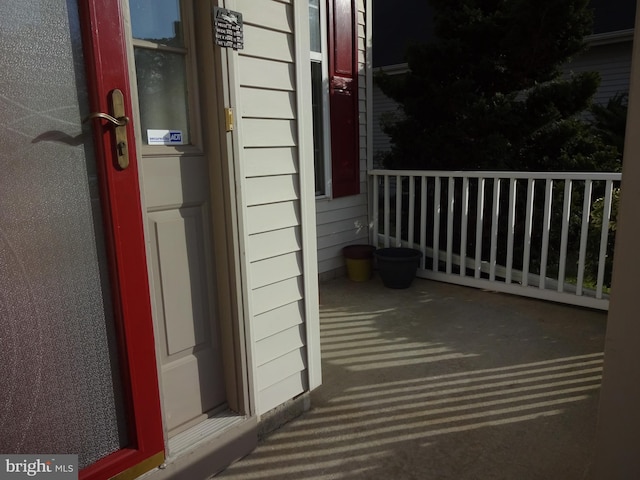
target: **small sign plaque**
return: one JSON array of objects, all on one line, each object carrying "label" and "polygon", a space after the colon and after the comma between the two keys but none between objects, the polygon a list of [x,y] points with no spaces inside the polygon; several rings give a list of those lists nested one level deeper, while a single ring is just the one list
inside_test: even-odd
[{"label": "small sign plaque", "polygon": [[182,131],[178,130],[170,130],[148,129],[147,132],[148,145],[180,145],[184,144]]},{"label": "small sign plaque", "polygon": [[215,40],[216,45],[226,48],[231,48],[235,50],[243,49],[244,45],[243,28],[243,22],[241,13],[218,7],[214,7],[213,13],[213,17]]}]

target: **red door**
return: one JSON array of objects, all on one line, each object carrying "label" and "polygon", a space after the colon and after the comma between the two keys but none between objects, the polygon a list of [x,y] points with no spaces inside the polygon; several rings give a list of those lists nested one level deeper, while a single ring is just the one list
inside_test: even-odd
[{"label": "red door", "polygon": [[[145,461],[147,470],[164,461],[164,446],[146,260],[133,123],[128,71],[120,0],[88,0],[78,1],[91,112],[113,113],[113,92],[117,89],[123,93],[124,110],[130,121],[126,124],[126,139],[116,138],[115,125],[102,118],[92,119],[103,213],[116,325],[120,344],[120,360],[124,386],[129,445],[81,471],[80,479],[108,478]],[[124,149],[128,149],[129,165],[123,168],[120,159]]]},{"label": "red door", "polygon": [[[136,475],[161,463],[165,457],[139,188],[132,121],[112,119],[123,126],[118,140],[108,115],[132,117],[120,0],[2,0],[0,23],[0,174],[0,450],[1,454],[79,455],[80,479],[108,479],[136,465]],[[123,92],[121,105],[114,105],[117,90]],[[130,163],[125,165],[121,154],[128,148]]]}]

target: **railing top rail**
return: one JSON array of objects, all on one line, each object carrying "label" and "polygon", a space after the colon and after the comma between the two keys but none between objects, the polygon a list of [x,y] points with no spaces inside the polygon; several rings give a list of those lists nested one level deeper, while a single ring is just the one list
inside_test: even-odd
[{"label": "railing top rail", "polygon": [[434,177],[475,178],[482,178],[489,179],[493,178],[504,179],[537,179],[568,180],[601,180],[621,181],[621,172],[575,172],[571,171],[565,172],[533,172],[499,171],[455,171],[433,170],[395,170],[375,169],[368,171],[369,175],[390,176]]}]

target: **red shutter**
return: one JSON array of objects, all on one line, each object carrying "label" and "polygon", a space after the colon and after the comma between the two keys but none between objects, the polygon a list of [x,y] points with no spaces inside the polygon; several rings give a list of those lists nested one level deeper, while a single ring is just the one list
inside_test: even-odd
[{"label": "red shutter", "polygon": [[359,167],[358,74],[357,11],[356,0],[328,0],[329,50],[329,78],[332,170],[332,197],[340,197],[359,193],[360,180]]}]

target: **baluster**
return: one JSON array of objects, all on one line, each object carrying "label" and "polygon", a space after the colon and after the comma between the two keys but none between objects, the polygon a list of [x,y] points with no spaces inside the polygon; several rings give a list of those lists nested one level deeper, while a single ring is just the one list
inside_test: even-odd
[{"label": "baluster", "polygon": [[508,222],[507,249],[506,270],[505,282],[509,285],[512,281],[513,258],[514,244],[515,223],[516,203],[516,199],[517,183],[515,178],[511,178],[509,184],[509,199]]},{"label": "baluster", "polygon": [[605,264],[607,253],[609,226],[611,215],[612,191],[612,180],[607,180],[606,185],[603,210],[602,215],[602,225],[600,241],[600,247],[598,268],[597,281],[596,298],[602,299],[605,268]]},{"label": "baluster", "polygon": [[412,175],[408,177],[409,185],[409,202],[408,225],[408,247],[413,249],[414,243],[414,226],[415,204],[415,179]]},{"label": "baluster", "polygon": [[441,181],[440,177],[435,177],[434,180],[435,184],[434,187],[434,209],[433,242],[433,263],[432,267],[434,272],[438,272],[439,250],[439,235],[440,223],[441,193]]},{"label": "baluster", "polygon": [[535,190],[535,180],[528,178],[527,193],[526,214],[524,240],[523,265],[523,269],[522,286],[528,286],[529,271],[532,234],[533,211]]},{"label": "baluster", "polygon": [[588,232],[590,219],[592,194],[593,184],[592,180],[585,180],[584,194],[582,216],[581,232],[580,241],[578,266],[577,283],[576,295],[582,296],[583,292],[584,275],[586,258],[586,249],[588,237]]},{"label": "baluster", "polygon": [[389,176],[385,174],[384,179],[384,246],[385,248],[389,247],[390,243],[389,235],[390,227],[390,185]]},{"label": "baluster", "polygon": [[462,194],[461,233],[460,256],[460,276],[466,276],[466,260],[467,238],[468,219],[469,199],[469,178],[465,176],[462,183]]},{"label": "baluster", "polygon": [[543,232],[541,255],[540,275],[539,286],[540,289],[546,289],[546,275],[548,255],[549,238],[551,223],[552,196],[553,188],[553,179],[547,179],[546,181],[544,209]]},{"label": "baluster", "polygon": [[558,283],[558,292],[563,292],[565,279],[568,236],[568,232],[570,219],[570,211],[572,192],[572,181],[568,179],[565,180],[564,197],[562,219],[562,229],[561,238]]},{"label": "baluster", "polygon": [[485,178],[478,178],[477,206],[476,225],[476,238],[475,261],[475,277],[476,279],[480,278],[481,272],[481,264],[482,260],[481,256],[482,248],[482,236],[484,212],[484,200]]},{"label": "baluster", "polygon": [[497,250],[498,228],[500,197],[500,193],[501,179],[498,178],[494,178],[493,185],[493,196],[491,228],[490,260],[490,270],[489,281],[495,281],[496,266],[497,260]]},{"label": "baluster", "polygon": [[396,208],[395,231],[395,245],[393,246],[400,247],[402,244],[401,232],[402,220],[402,208],[403,188],[403,184],[401,176],[397,175],[396,178]]},{"label": "baluster", "polygon": [[422,175],[421,182],[421,196],[420,219],[420,249],[423,253],[421,261],[422,267],[424,269],[426,269],[426,244],[427,222],[427,177]]},{"label": "baluster", "polygon": [[454,206],[454,195],[455,181],[454,177],[449,177],[448,186],[448,202],[447,225],[447,242],[446,265],[446,273],[451,275],[452,271],[453,240],[453,228]]}]

